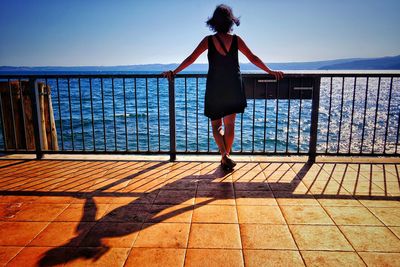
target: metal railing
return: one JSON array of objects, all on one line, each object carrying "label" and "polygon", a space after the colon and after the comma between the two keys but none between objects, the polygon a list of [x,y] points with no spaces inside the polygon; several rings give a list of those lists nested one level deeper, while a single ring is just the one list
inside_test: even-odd
[{"label": "metal railing", "polygon": [[[180,74],[171,83],[161,76],[152,74],[84,74],[72,75],[0,75],[2,85],[0,97],[1,123],[0,153],[36,153],[38,158],[47,153],[66,153],[169,154],[172,161],[176,154],[215,154],[219,152],[213,140],[209,120],[203,115],[206,74]],[[339,73],[325,72],[321,73],[289,73],[279,82],[264,74],[242,74],[246,92],[248,106],[244,114],[237,114],[236,131],[233,153],[247,154],[308,155],[313,161],[317,155],[376,155],[399,156],[400,72]],[[44,107],[53,115],[55,128],[42,126],[44,114],[40,114],[38,84],[50,89],[52,104]],[[31,99],[32,117],[26,116],[23,86],[28,87]],[[35,147],[29,147],[27,140],[30,127],[34,133]],[[44,149],[43,138],[46,134],[57,137],[53,141],[50,137],[48,149]],[[4,119],[12,115],[11,124]],[[24,132],[24,138],[20,138],[20,131]],[[22,109],[18,118],[17,109]]]}]

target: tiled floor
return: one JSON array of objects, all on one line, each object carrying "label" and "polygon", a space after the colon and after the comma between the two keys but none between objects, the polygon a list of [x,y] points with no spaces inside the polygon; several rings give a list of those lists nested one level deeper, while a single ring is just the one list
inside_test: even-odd
[{"label": "tiled floor", "polygon": [[272,161],[264,160],[240,162],[233,172],[225,173],[215,161],[183,161],[179,162],[108,160],[0,160],[0,265],[13,266],[242,266],[400,266],[400,161],[359,163],[341,161],[319,162],[311,165],[304,162],[276,158]]}]

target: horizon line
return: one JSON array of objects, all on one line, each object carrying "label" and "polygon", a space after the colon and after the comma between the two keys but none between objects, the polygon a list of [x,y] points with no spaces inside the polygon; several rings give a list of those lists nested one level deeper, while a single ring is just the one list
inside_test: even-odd
[{"label": "horizon line", "polygon": [[[17,65],[0,65],[0,67],[11,67],[22,68],[27,67],[25,68],[38,67],[59,67],[63,68],[74,67],[122,67],[135,66],[158,65],[178,65],[181,63],[141,63],[139,64],[135,64],[113,65]],[[275,62],[270,62],[266,64],[292,64],[311,63],[315,63],[328,61],[347,60],[360,60],[377,59],[395,57],[400,57],[400,54],[396,55],[392,55],[376,57],[356,57],[329,59],[322,60],[302,61],[297,61]],[[209,63],[194,63],[191,65],[206,65]],[[239,62],[239,64],[253,64],[250,62]]]}]

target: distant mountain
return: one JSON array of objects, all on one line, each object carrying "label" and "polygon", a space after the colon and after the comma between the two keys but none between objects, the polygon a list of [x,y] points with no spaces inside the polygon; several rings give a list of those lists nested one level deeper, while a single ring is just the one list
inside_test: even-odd
[{"label": "distant mountain", "polygon": [[344,62],[333,64],[329,64],[325,66],[320,67],[319,70],[357,70],[377,70],[375,69],[384,70],[400,70],[400,54],[399,56],[387,57],[367,59],[360,59]]},{"label": "distant mountain", "polygon": [[[286,70],[340,70],[371,70],[375,69],[384,70],[400,70],[400,54],[399,56],[376,58],[355,58],[331,60],[322,61],[306,62],[271,63],[267,65],[273,69]],[[174,63],[172,64],[150,64],[134,65],[112,66],[75,66],[71,67],[55,66],[25,67],[27,66],[16,67],[14,66],[0,66],[0,73],[6,73],[21,72],[25,73],[34,72],[136,72],[140,71],[147,72],[159,72],[176,68],[179,64]],[[208,70],[208,64],[193,64],[184,71],[188,72],[204,72]],[[259,70],[257,67],[250,63],[241,63],[241,70],[246,71],[252,71]]]}]

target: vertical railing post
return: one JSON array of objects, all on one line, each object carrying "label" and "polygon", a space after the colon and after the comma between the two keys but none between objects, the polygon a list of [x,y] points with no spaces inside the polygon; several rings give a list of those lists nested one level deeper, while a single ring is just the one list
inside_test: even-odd
[{"label": "vertical railing post", "polygon": [[36,158],[38,159],[42,159],[43,155],[42,148],[40,127],[39,122],[40,124],[39,115],[39,98],[38,94],[39,94],[37,86],[36,79],[30,77],[29,82],[29,86],[31,98],[32,110],[32,115],[34,131],[35,144],[36,154]]},{"label": "vertical railing post", "polygon": [[169,89],[169,124],[170,144],[170,161],[175,161],[176,159],[176,126],[175,105],[175,93],[174,78],[172,78],[169,82],[168,91]]},{"label": "vertical railing post", "polygon": [[312,95],[312,101],[311,122],[310,132],[309,151],[309,157],[308,161],[311,163],[314,163],[316,158],[317,135],[318,129],[318,114],[319,110],[320,90],[320,82],[321,78],[319,77],[314,77],[314,83]]}]

